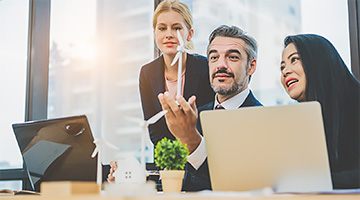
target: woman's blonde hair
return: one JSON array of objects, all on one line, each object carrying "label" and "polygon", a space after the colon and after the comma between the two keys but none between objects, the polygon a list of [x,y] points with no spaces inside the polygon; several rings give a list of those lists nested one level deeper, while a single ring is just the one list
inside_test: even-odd
[{"label": "woman's blonde hair", "polygon": [[[154,10],[153,23],[153,27],[155,31],[158,17],[161,13],[172,10],[178,13],[183,16],[184,21],[186,26],[189,31],[192,29],[193,24],[193,20],[191,12],[188,6],[185,4],[176,0],[165,0],[158,4],[158,5],[155,11]],[[193,45],[192,41],[189,41],[187,44],[187,48],[189,49],[193,49]]]}]

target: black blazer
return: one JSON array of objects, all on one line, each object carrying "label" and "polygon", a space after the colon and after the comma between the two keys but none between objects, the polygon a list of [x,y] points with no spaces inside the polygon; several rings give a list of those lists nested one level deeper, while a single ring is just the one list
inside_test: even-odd
[{"label": "black blazer", "polygon": [[[209,189],[211,190],[211,186],[207,161],[207,158],[201,166],[200,166],[198,170],[194,169],[191,164],[187,163],[185,167],[185,175],[182,189],[185,191],[198,191],[202,190]],[[239,108],[243,107],[256,106],[262,106],[262,104],[256,99],[251,91],[247,97],[244,102]],[[214,101],[213,101],[199,108],[198,110],[199,114],[201,111],[208,110],[213,110],[214,105]],[[200,114],[197,123],[197,128],[199,131],[202,136],[202,130],[200,122]]]},{"label": "black blazer", "polygon": [[[146,120],[162,110],[161,105],[157,98],[157,94],[165,92],[164,61],[162,54],[156,59],[142,67],[140,72],[139,83],[139,87],[141,98],[143,113]],[[184,90],[184,97],[187,101],[193,94],[197,97],[196,102],[196,106],[201,106],[214,100],[214,93],[210,85],[209,76],[209,69],[207,59],[202,56],[194,54],[187,54]],[[168,130],[164,117],[156,123],[149,126],[149,132],[151,140],[155,146],[162,138],[166,137],[172,140],[176,138]]]}]

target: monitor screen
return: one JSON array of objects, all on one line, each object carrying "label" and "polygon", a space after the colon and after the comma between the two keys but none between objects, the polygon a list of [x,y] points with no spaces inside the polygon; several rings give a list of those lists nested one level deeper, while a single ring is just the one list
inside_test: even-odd
[{"label": "monitor screen", "polygon": [[44,181],[96,181],[96,174],[97,158],[91,158],[91,154],[95,147],[91,130],[86,115],[76,116],[27,122],[13,124],[13,129],[28,172],[31,185],[35,191],[40,191],[40,183]]}]

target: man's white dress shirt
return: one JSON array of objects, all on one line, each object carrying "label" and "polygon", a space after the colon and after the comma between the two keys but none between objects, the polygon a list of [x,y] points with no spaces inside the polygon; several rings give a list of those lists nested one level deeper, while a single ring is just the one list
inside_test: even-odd
[{"label": "man's white dress shirt", "polygon": [[[202,139],[199,145],[195,150],[195,151],[191,153],[188,157],[188,162],[197,170],[202,164],[205,160],[207,156],[204,138],[202,136]],[[229,99],[228,99],[222,103],[221,102],[221,106],[225,108],[227,110],[232,110],[237,109],[242,105],[249,94],[250,92],[249,88],[246,88],[245,90],[236,95]],[[216,106],[220,104],[217,100],[217,93],[215,96],[214,109],[213,107],[214,110]]]}]

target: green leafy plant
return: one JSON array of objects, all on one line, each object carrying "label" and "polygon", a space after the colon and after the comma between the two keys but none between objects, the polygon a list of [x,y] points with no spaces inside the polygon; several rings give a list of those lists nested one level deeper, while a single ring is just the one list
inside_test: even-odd
[{"label": "green leafy plant", "polygon": [[155,151],[155,155],[154,156],[156,165],[160,167],[161,169],[174,170],[183,170],[185,165],[187,161],[187,157],[189,153],[185,143],[185,145],[184,145],[178,140],[177,139],[172,141],[168,139],[166,137],[157,143],[157,144],[154,151]]}]

